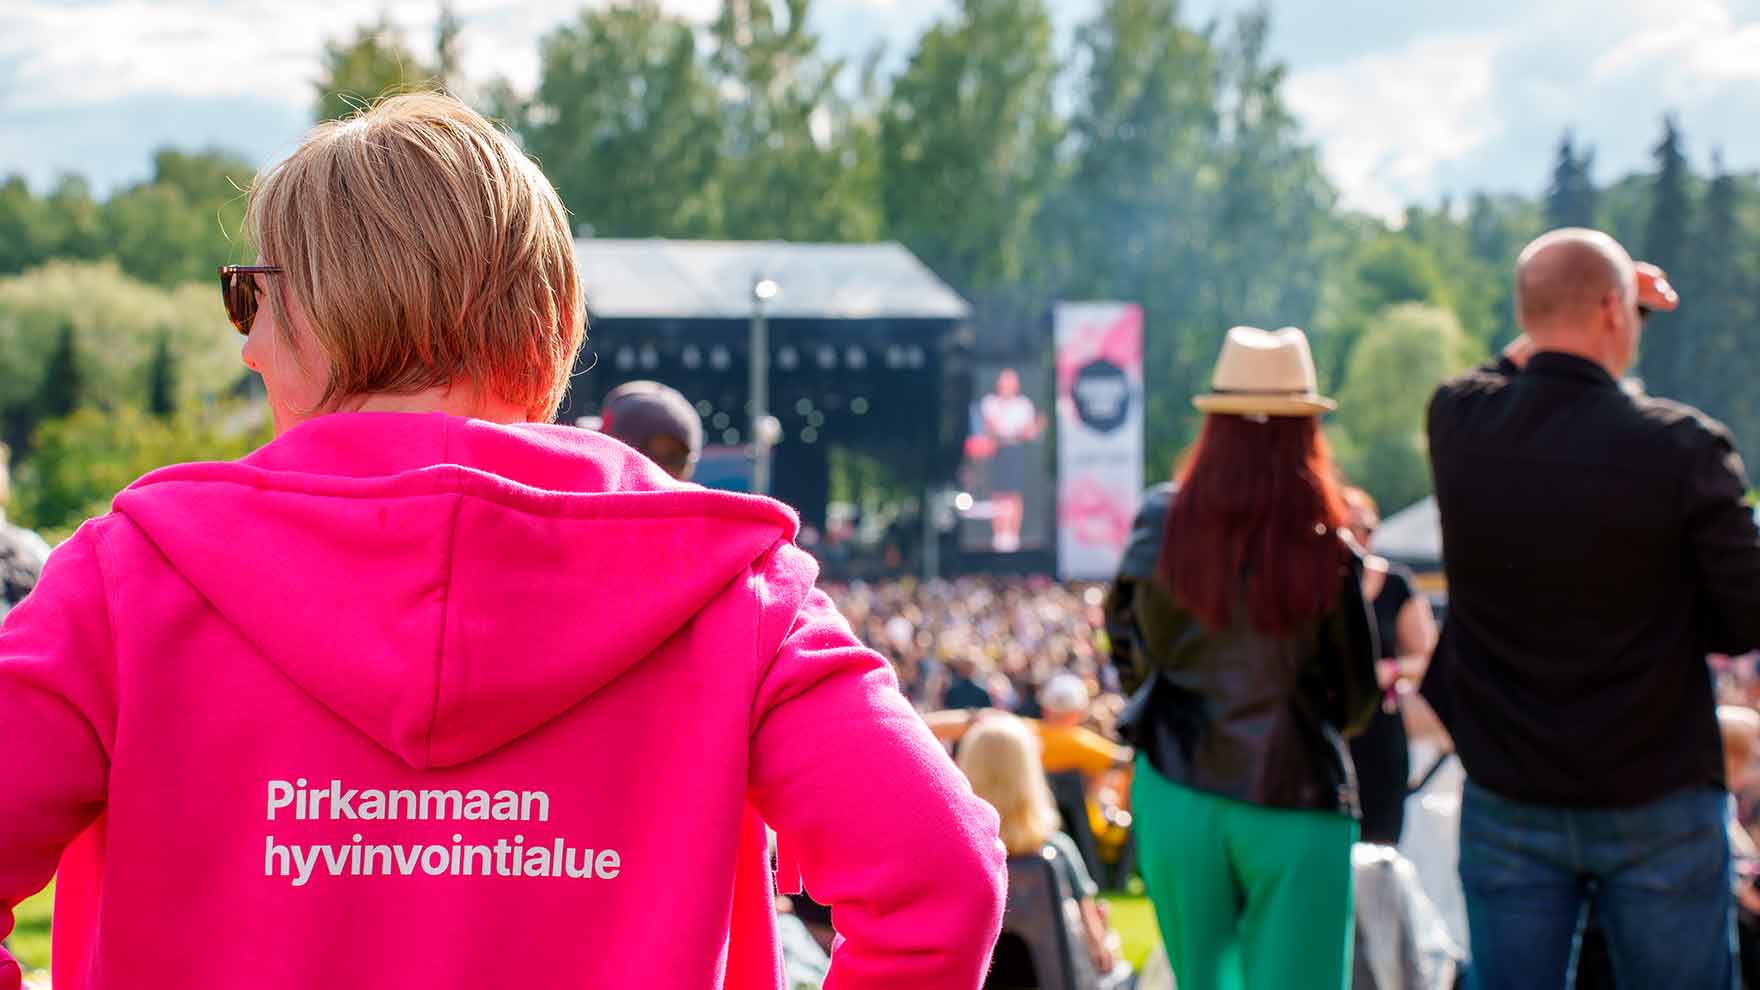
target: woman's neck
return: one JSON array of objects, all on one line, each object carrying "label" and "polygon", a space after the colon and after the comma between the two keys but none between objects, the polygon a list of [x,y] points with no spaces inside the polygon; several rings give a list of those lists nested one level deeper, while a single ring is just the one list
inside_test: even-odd
[{"label": "woman's neck", "polygon": [[444,413],[448,415],[473,418],[504,425],[530,421],[523,407],[480,393],[477,389],[445,386],[437,386],[412,393],[377,393],[359,397],[342,404],[342,411],[363,412]]}]

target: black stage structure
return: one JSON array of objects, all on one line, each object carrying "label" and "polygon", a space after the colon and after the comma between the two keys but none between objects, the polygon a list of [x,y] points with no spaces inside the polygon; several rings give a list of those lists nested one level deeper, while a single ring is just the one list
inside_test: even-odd
[{"label": "black stage structure", "polygon": [[830,491],[829,449],[837,444],[875,458],[920,497],[952,486],[968,425],[967,409],[972,399],[973,308],[901,245],[594,239],[576,241],[590,318],[587,344],[560,417],[564,423],[595,414],[609,389],[631,379],[654,379],[677,389],[699,406],[709,444],[750,449],[749,362],[753,323],[761,308],[768,339],[768,412],[781,423],[780,440],[770,451],[770,494],[797,508],[804,525],[824,531]]}]

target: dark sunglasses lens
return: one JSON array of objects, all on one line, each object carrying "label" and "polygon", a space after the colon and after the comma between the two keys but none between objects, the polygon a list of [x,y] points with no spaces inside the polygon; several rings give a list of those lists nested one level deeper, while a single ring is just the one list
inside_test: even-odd
[{"label": "dark sunglasses lens", "polygon": [[221,276],[223,300],[230,320],[241,335],[248,336],[257,305],[254,277],[246,273],[229,273]]}]

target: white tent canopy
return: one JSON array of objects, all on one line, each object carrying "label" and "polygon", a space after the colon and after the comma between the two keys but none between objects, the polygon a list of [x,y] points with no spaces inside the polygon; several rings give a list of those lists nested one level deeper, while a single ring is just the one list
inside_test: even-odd
[{"label": "white tent canopy", "polygon": [[575,241],[590,314],[599,319],[747,319],[754,313],[753,285],[762,278],[775,282],[778,294],[764,306],[769,317],[815,319],[916,319],[963,320],[971,315],[971,306],[900,244],[812,244],[771,241],[696,241],[586,238]]},{"label": "white tent canopy", "polygon": [[1442,554],[1442,541],[1438,508],[1434,496],[1430,496],[1384,519],[1373,537],[1373,549],[1376,554],[1415,567],[1436,567],[1440,565]]}]

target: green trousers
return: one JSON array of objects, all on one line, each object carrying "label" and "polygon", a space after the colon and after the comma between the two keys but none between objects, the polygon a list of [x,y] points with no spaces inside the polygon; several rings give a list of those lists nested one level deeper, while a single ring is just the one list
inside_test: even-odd
[{"label": "green trousers", "polygon": [[1183,787],[1162,777],[1139,754],[1132,787],[1138,859],[1179,990],[1349,990],[1353,933],[1351,850],[1359,828],[1354,820],[1340,813],[1266,808]]}]

